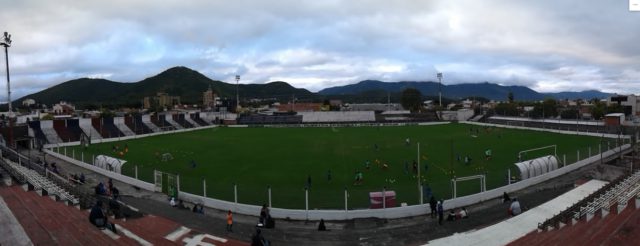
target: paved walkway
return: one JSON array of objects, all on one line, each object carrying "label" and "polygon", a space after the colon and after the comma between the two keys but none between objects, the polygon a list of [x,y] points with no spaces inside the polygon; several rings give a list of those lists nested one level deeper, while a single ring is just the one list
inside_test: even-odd
[{"label": "paved walkway", "polygon": [[537,229],[538,224],[551,217],[588,196],[608,183],[603,181],[596,180],[592,180],[554,199],[539,206],[533,208],[519,215],[494,225],[477,230],[458,234],[435,240],[429,242],[429,245],[441,245],[445,246],[456,245],[505,245],[524,236]]}]

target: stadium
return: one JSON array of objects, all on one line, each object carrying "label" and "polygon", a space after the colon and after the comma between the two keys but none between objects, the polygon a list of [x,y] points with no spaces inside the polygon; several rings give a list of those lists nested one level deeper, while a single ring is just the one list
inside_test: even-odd
[{"label": "stadium", "polygon": [[2,3],[0,18],[7,28],[1,36],[7,85],[0,88],[0,245],[185,245],[189,246],[358,245],[637,245],[640,240],[640,161],[637,144],[640,139],[640,49],[636,48],[640,23],[640,2],[556,1],[366,1],[175,1],[152,2],[147,0],[119,1],[26,1]]}]

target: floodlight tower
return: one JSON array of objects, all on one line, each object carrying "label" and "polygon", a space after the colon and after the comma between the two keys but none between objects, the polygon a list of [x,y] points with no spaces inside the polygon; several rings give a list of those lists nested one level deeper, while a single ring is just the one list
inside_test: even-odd
[{"label": "floodlight tower", "polygon": [[11,39],[11,35],[7,32],[5,31],[1,42],[0,43],[1,46],[4,46],[5,50],[6,71],[7,85],[7,92],[8,112],[8,116],[10,129],[9,134],[9,147],[13,146],[13,124],[11,118],[13,117],[11,100],[10,81],[9,65],[8,54],[8,49],[11,45],[12,40]]},{"label": "floodlight tower", "polygon": [[437,77],[439,81],[439,106],[442,107],[442,99],[441,94],[442,80],[443,74],[441,73],[437,73]]},{"label": "floodlight tower", "polygon": [[4,32],[4,37],[2,38],[2,42],[0,42],[0,46],[4,46],[5,50],[6,71],[7,80],[8,106],[8,110],[10,116],[12,111],[11,99],[10,94],[11,96],[10,85],[9,65],[8,60],[8,49],[11,45],[11,35],[7,33],[9,32]]},{"label": "floodlight tower", "polygon": [[236,81],[236,104],[237,102],[236,109],[236,113],[239,108],[239,85],[240,75],[236,75],[235,77]]}]

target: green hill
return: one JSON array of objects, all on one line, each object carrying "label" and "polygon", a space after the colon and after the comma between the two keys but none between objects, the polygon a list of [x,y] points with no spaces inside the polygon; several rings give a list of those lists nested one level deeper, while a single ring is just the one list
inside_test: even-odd
[{"label": "green hill", "polygon": [[[114,106],[140,106],[144,97],[154,95],[158,92],[165,92],[173,96],[180,96],[183,104],[197,104],[201,103],[203,92],[210,86],[222,97],[235,98],[236,85],[211,79],[196,71],[185,67],[173,67],[159,74],[134,83],[125,83],[99,79],[82,78],[65,82],[44,90],[15,100],[19,102],[27,98],[33,99],[37,102],[50,105],[63,100],[77,105],[81,107],[91,105]],[[305,89],[298,89],[284,82],[273,82],[265,84],[240,84],[238,89],[242,100],[252,98],[276,98],[285,100],[294,95],[307,98],[314,97],[314,94]]]}]

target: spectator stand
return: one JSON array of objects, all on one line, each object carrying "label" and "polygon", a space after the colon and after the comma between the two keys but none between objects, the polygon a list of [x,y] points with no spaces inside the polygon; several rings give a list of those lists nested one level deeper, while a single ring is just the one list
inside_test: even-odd
[{"label": "spectator stand", "polygon": [[30,131],[29,135],[35,137],[39,143],[45,144],[48,143],[47,140],[45,133],[42,130],[40,126],[40,121],[29,121],[28,124]]},{"label": "spectator stand", "polygon": [[123,117],[115,117],[114,119],[113,117],[114,126],[115,124],[116,128],[126,136],[131,136],[136,135],[125,123],[125,118]]},{"label": "spectator stand", "polygon": [[87,134],[92,140],[101,139],[102,139],[102,136],[100,134],[93,126],[90,118],[83,118],[79,119],[79,126],[85,134]]},{"label": "spectator stand", "polygon": [[168,125],[167,124],[173,127],[178,130],[179,130],[186,128],[176,122],[175,120],[174,122],[173,116],[169,114],[165,114],[163,115],[158,115],[160,122],[164,122],[165,125]]},{"label": "spectator stand", "polygon": [[49,144],[54,144],[61,143],[63,142],[56,131],[53,126],[53,121],[49,120],[45,121],[40,121],[40,125],[41,129],[45,136]]}]

